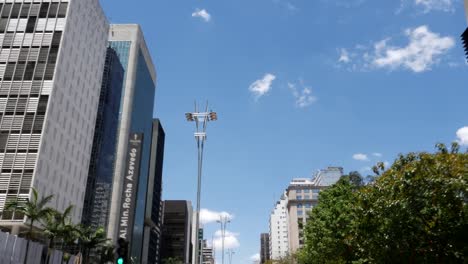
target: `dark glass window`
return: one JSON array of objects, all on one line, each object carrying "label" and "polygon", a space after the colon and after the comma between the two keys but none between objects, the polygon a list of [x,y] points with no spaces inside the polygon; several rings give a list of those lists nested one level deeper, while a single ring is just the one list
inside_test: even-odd
[{"label": "dark glass window", "polygon": [[12,7],[12,4],[5,4],[2,10],[1,17],[4,18],[8,18]]},{"label": "dark glass window", "polygon": [[8,81],[12,80],[13,75],[16,65],[15,63],[8,63],[5,70],[4,77],[3,79]]},{"label": "dark glass window", "polygon": [[68,6],[68,3],[61,3],[58,11],[58,17],[61,18],[65,18]]},{"label": "dark glass window", "polygon": [[55,18],[57,15],[59,7],[59,3],[52,3],[50,7],[49,13],[48,17],[51,18]]},{"label": "dark glass window", "polygon": [[8,19],[6,18],[0,18],[0,33],[5,33],[7,25]]},{"label": "dark glass window", "polygon": [[54,47],[50,49],[49,56],[49,63],[56,63],[58,54],[58,47]]},{"label": "dark glass window", "polygon": [[45,114],[47,106],[48,100],[48,96],[46,95],[41,95],[39,99],[37,111],[38,114]]},{"label": "dark glass window", "polygon": [[23,5],[20,13],[20,17],[23,18],[27,18],[28,16],[31,5],[32,4],[26,3],[24,4]]},{"label": "dark glass window", "polygon": [[22,80],[23,76],[26,66],[26,64],[24,63],[18,63],[16,69],[16,71],[14,73],[14,78],[12,79],[17,80]]},{"label": "dark glass window", "polygon": [[26,33],[33,33],[35,28],[37,17],[30,17],[28,20],[26,28]]},{"label": "dark glass window", "polygon": [[14,18],[18,18],[20,14],[21,8],[21,3],[15,3],[13,6],[12,13],[11,11],[11,16],[9,17]]},{"label": "dark glass window", "polygon": [[35,66],[36,63],[34,62],[28,62],[26,65],[25,75],[24,76],[24,80],[32,80],[33,78],[33,77]]},{"label": "dark glass window", "polygon": [[52,42],[52,46],[54,47],[58,47],[60,43],[62,34],[62,32],[54,32]]},{"label": "dark glass window", "polygon": [[42,3],[39,14],[39,18],[47,18],[47,16],[49,8],[49,3]]}]

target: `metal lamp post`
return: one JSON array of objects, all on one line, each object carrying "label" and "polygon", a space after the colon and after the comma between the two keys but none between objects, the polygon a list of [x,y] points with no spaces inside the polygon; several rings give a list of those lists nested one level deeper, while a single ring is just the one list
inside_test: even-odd
[{"label": "metal lamp post", "polygon": [[198,179],[197,190],[196,227],[196,232],[197,236],[196,240],[195,251],[196,256],[195,259],[195,264],[199,264],[202,256],[199,251],[199,226],[200,212],[201,190],[202,166],[204,146],[206,139],[206,128],[209,121],[217,121],[217,113],[212,111],[208,112],[208,102],[204,112],[199,112],[196,102],[195,104],[195,111],[190,113],[185,114],[187,121],[194,122],[196,126],[196,130],[194,134],[197,143],[198,157]]},{"label": "metal lamp post", "polygon": [[232,264],[232,260],[233,256],[235,253],[232,249],[229,249],[227,253],[229,257],[229,264]]},{"label": "metal lamp post", "polygon": [[221,215],[219,220],[217,220],[218,224],[219,222],[221,226],[221,234],[222,252],[222,264],[224,264],[224,254],[225,256],[224,248],[224,244],[226,232],[226,227],[229,222],[230,224],[230,217],[226,215]]}]

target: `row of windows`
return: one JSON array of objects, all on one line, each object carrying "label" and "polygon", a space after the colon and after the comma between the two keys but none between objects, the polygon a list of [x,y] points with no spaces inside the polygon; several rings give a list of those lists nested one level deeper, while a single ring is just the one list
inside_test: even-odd
[{"label": "row of windows", "polygon": [[[299,194],[303,192],[304,193],[310,193],[311,191],[310,189],[306,189],[300,190],[302,189],[297,189],[296,192],[297,193]],[[312,193],[317,194],[320,192],[320,189],[314,189],[313,188]]]},{"label": "row of windows", "polygon": [[1,14],[1,18],[9,18],[7,17],[16,18],[24,18],[28,17],[28,13],[31,16],[37,16],[40,18],[56,18],[54,17],[64,18],[66,15],[68,3],[41,3],[43,4],[35,3],[34,4],[28,3],[16,3],[14,4],[8,3],[6,4],[0,4]]},{"label": "row of windows", "polygon": [[26,97],[18,97],[0,98],[0,112],[6,115],[10,114],[10,115],[15,113],[34,112],[42,114],[45,114],[46,109],[48,101],[48,95],[42,95],[39,97],[34,97],[30,98]]},{"label": "row of windows", "polygon": [[4,49],[0,50],[0,64],[5,64],[8,62],[15,62],[24,63],[27,61],[36,61],[42,63],[44,63],[48,61],[52,63],[56,62],[58,54],[58,47],[49,48],[49,47],[34,48],[26,47],[21,48],[11,49]]},{"label": "row of windows", "polygon": [[20,48],[21,46],[26,47],[38,48],[42,46],[43,47],[58,47],[60,43],[62,35],[62,31],[57,31],[53,33],[37,33],[33,34],[29,33],[12,33],[0,34],[0,40],[2,48]]},{"label": "row of windows", "polygon": [[20,115],[2,116],[0,122],[1,122],[0,129],[2,131],[10,131],[13,133],[41,133],[42,131],[44,120],[44,115],[42,114],[35,115],[34,113],[27,113],[24,115]]},{"label": "row of windows", "polygon": [[4,33],[23,32],[29,33],[38,32],[47,32],[60,31],[64,30],[65,24],[65,18],[54,19],[56,18],[50,19],[43,19],[35,17],[31,17],[26,19],[16,19],[0,18],[0,33]]},{"label": "row of windows", "polygon": [[55,62],[48,61],[50,63],[23,62],[13,63],[15,62],[10,62],[5,65],[0,64],[0,79],[8,81],[15,81],[24,80],[28,81],[35,80],[52,80],[55,68]]}]

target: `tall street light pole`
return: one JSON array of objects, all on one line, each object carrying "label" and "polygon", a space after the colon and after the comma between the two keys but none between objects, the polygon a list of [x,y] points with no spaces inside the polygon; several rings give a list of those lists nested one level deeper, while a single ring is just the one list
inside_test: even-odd
[{"label": "tall street light pole", "polygon": [[229,222],[230,224],[230,217],[227,215],[221,215],[219,220],[217,220],[218,224],[219,222],[221,226],[221,234],[222,252],[222,264],[224,264],[224,257],[225,253],[224,250],[224,246],[226,231],[226,227]]},{"label": "tall street light pole", "polygon": [[194,122],[196,126],[196,130],[194,134],[197,143],[198,157],[198,177],[197,192],[196,225],[196,232],[195,259],[195,264],[200,264],[202,255],[199,251],[200,246],[199,233],[200,206],[201,196],[201,189],[202,167],[203,156],[204,146],[206,139],[206,128],[209,121],[217,121],[217,113],[212,111],[208,111],[208,102],[204,112],[199,112],[197,105],[195,101],[195,111],[190,113],[185,114],[187,121]]},{"label": "tall street light pole", "polygon": [[229,264],[232,264],[232,260],[233,256],[235,253],[232,249],[229,249],[227,253],[229,257]]}]

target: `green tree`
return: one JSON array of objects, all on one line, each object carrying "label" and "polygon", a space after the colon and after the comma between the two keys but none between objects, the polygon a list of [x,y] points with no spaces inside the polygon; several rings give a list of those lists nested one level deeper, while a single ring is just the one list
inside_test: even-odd
[{"label": "green tree", "polygon": [[64,239],[64,237],[68,235],[68,230],[66,226],[69,220],[72,211],[74,206],[70,205],[65,209],[63,213],[55,210],[51,210],[51,212],[43,219],[42,223],[43,229],[42,231],[46,236],[48,240],[48,248],[47,263],[49,260],[51,252],[55,247],[55,239],[60,238]]},{"label": "green tree", "polygon": [[359,254],[364,261],[381,263],[390,260],[394,262],[425,263],[462,263],[468,256],[468,244],[465,240],[468,236],[468,153],[459,153],[459,147],[454,143],[449,151],[443,144],[437,144],[438,152],[434,154],[426,153],[411,153],[407,155],[400,155],[391,167],[384,172],[382,164],[374,169],[376,173],[381,175],[373,185],[364,188],[359,195],[359,205],[358,210],[359,224],[356,229],[357,237],[355,243],[359,248]]},{"label": "green tree", "polygon": [[183,264],[183,261],[179,258],[167,258],[163,260],[163,264]]},{"label": "green tree", "polygon": [[34,224],[40,220],[45,218],[52,212],[52,208],[45,206],[53,199],[53,195],[48,196],[39,198],[38,191],[34,188],[32,188],[32,193],[31,198],[26,201],[15,201],[8,203],[5,207],[4,211],[13,211],[13,213],[19,213],[25,216],[29,222],[29,229],[27,233],[27,237],[26,256],[23,262],[26,264],[29,247],[29,243],[33,236],[33,232]]},{"label": "green tree", "polygon": [[91,227],[80,226],[79,231],[79,244],[83,254],[83,259],[85,264],[90,264],[90,256],[91,250],[96,249],[100,249],[104,247],[108,241],[104,228],[99,228],[95,230]]},{"label": "green tree", "polygon": [[310,212],[305,229],[305,245],[299,252],[299,263],[307,264],[316,263],[344,263],[355,259],[354,249],[352,243],[353,239],[353,230],[356,225],[357,217],[355,212],[356,192],[362,184],[362,179],[358,172],[350,175],[342,177],[336,184],[320,193],[318,205]]}]

